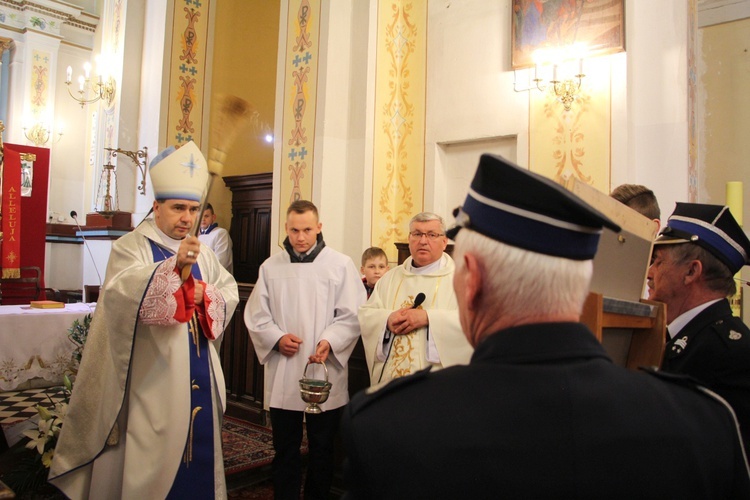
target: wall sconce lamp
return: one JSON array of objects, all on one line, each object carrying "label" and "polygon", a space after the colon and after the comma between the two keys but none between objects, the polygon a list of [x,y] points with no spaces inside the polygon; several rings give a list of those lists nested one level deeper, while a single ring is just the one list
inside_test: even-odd
[{"label": "wall sconce lamp", "polygon": [[[565,110],[569,112],[572,104],[580,94],[583,78],[586,76],[583,71],[583,55],[586,49],[577,44],[564,49],[539,49],[534,54],[534,72],[533,85],[518,89],[517,81],[514,81],[514,88],[517,92],[530,90],[535,88],[543,93],[549,88],[555,95],[558,101],[562,103]],[[542,77],[543,70],[551,65],[551,76],[548,80]],[[514,72],[516,79],[518,75]]]},{"label": "wall sconce lamp", "polygon": [[[546,90],[547,86],[551,86],[558,101],[562,103],[565,110],[569,111],[574,100],[578,97],[582,84],[582,80],[585,76],[581,69],[571,78],[563,80],[559,80],[557,76],[557,66],[553,67],[553,78],[545,85],[543,79],[536,77],[536,69],[534,81],[538,90],[542,91]],[[579,69],[582,65],[582,59],[579,59]]]},{"label": "wall sconce lamp", "polygon": [[[46,126],[41,122],[38,122],[30,128],[24,126],[22,129],[25,136],[28,141],[32,142],[35,146],[40,147],[46,144],[52,137],[52,133],[50,128]],[[52,145],[58,143],[61,139],[63,132],[59,131],[58,130],[56,139],[52,141]]]},{"label": "wall sconce lamp", "polygon": [[[77,98],[73,93],[70,88],[72,81],[72,67],[68,65],[66,73],[66,85],[70,96],[80,104],[82,108],[87,104],[95,102],[101,99],[105,101],[109,107],[112,103],[116,90],[116,86],[114,78],[109,76],[105,81],[100,73],[93,83],[90,78],[91,68],[91,63],[84,63],[84,74],[78,77],[79,88]],[[89,97],[92,93],[94,97]]]},{"label": "wall sconce lamp", "polygon": [[147,146],[140,150],[132,151],[125,150],[118,148],[107,148],[103,148],[110,153],[110,157],[116,157],[118,153],[128,156],[136,165],[141,175],[141,181],[137,188],[140,194],[145,196],[146,192],[146,167],[148,160],[148,151]]}]

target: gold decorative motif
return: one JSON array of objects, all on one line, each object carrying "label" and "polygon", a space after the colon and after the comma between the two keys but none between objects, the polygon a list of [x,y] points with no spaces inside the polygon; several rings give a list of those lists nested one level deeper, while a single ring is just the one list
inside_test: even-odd
[{"label": "gold decorative motif", "polygon": [[581,125],[583,115],[588,112],[591,99],[590,95],[583,93],[577,98],[577,108],[574,112],[560,114],[554,100],[548,100],[544,106],[544,113],[547,118],[555,121],[555,135],[552,140],[555,147],[553,155],[555,163],[554,168],[554,181],[562,182],[571,176],[591,185],[592,177],[584,172],[584,158],[586,153],[584,142],[586,137]]},{"label": "gold decorative motif", "polygon": [[192,459],[193,446],[194,430],[194,422],[198,412],[202,410],[202,407],[198,406],[199,407],[194,408],[192,412],[189,433],[188,443],[186,447],[183,459],[183,462],[188,466]]},{"label": "gold decorative motif", "polygon": [[[409,295],[407,299],[402,302],[401,308],[413,308],[415,300],[415,296]],[[422,305],[420,305],[415,308],[417,309],[423,309]]]},{"label": "gold decorative motif", "polygon": [[401,377],[412,373],[411,369],[415,362],[414,353],[415,349],[414,345],[417,330],[408,334],[400,335],[396,335],[394,341],[390,358],[388,361],[389,368],[388,372],[391,379]]},{"label": "gold decorative motif", "polygon": [[113,446],[119,443],[120,432],[119,425],[116,421],[106,441],[106,445]]},{"label": "gold decorative motif", "polygon": [[200,330],[198,324],[196,315],[195,314],[191,317],[190,324],[190,330],[193,342],[196,347],[196,353],[198,358],[201,357],[199,341]]},{"label": "gold decorative motif", "polygon": [[426,7],[421,3],[393,0],[379,3],[379,23],[384,26],[378,37],[378,67],[383,68],[376,76],[376,109],[378,113],[376,125],[373,191],[376,197],[373,201],[373,215],[372,240],[389,254],[389,260],[396,260],[394,242],[406,240],[406,223],[413,214],[421,209],[423,198],[424,170],[424,138],[426,43]]},{"label": "gold decorative motif", "polygon": [[576,99],[575,104],[569,111],[562,110],[556,96],[550,91],[532,94],[530,116],[529,159],[531,170],[558,182],[566,182],[573,177],[603,192],[608,192],[610,188],[611,138],[610,118],[611,114],[611,95],[609,66],[603,63],[597,64],[590,63],[587,69],[587,83]]},{"label": "gold decorative motif", "polygon": [[[414,358],[413,354],[415,337],[416,330],[406,335],[396,335],[393,341],[392,355],[388,362],[390,367],[389,372],[390,379],[403,376],[412,373],[411,368]],[[401,308],[414,308],[415,296],[409,295],[407,299],[402,302]],[[423,309],[421,304],[415,309]]]}]

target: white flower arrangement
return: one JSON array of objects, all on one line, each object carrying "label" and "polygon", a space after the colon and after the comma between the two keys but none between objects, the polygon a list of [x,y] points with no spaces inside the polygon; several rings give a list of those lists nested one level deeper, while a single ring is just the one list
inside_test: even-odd
[{"label": "white flower arrangement", "polygon": [[[66,373],[63,377],[62,401],[56,402],[50,397],[51,406],[36,405],[37,415],[30,420],[36,419],[36,428],[24,430],[22,434],[29,440],[25,445],[25,449],[37,451],[28,456],[19,455],[17,466],[2,477],[3,482],[12,488],[19,497],[28,492],[42,491],[53,487],[47,483],[47,477],[53,458],[59,435],[66,416],[73,383]],[[82,351],[87,338],[92,315],[87,315],[82,322],[75,320],[72,326],[68,331],[70,340],[78,346],[71,359],[76,368],[81,359]],[[71,375],[75,375],[78,371],[71,369]]]},{"label": "white flower arrangement", "polygon": [[[24,446],[29,449],[36,449],[41,456],[41,460],[44,467],[48,469],[50,467],[58,437],[68,408],[68,401],[63,401],[55,404],[53,408],[48,409],[40,405],[36,406],[38,416],[37,429],[23,431],[23,435],[29,438],[29,442]],[[65,382],[66,400],[72,388],[70,380],[66,375],[64,378]]]}]

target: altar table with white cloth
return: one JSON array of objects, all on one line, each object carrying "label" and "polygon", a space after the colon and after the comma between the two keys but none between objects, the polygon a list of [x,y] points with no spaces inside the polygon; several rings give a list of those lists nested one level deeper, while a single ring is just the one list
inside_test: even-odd
[{"label": "altar table with white cloth", "polygon": [[77,369],[77,362],[73,360],[72,356],[77,346],[68,337],[68,330],[76,319],[82,322],[86,314],[93,314],[96,303],[65,304],[65,308],[36,309],[26,305],[14,305],[0,306],[0,391],[6,391],[62,385],[63,375]]}]

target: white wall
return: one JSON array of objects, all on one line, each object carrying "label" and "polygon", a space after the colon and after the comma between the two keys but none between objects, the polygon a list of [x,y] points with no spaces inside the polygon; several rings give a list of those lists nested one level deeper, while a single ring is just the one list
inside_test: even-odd
[{"label": "white wall", "polygon": [[[451,210],[463,199],[481,153],[487,151],[502,154],[528,167],[529,93],[514,91],[514,76],[510,61],[511,1],[463,0],[459,2],[435,0],[428,3],[427,104],[425,147],[425,209],[440,213],[452,224]],[[624,183],[641,183],[653,188],[668,216],[675,201],[687,198],[687,3],[683,0],[663,0],[659,2],[626,2],[626,53],[609,56],[612,74],[612,136],[611,187]],[[325,11],[322,28],[315,172],[314,199],[320,205],[325,235],[330,244],[357,258],[368,239],[371,201],[373,103],[374,47],[376,24],[376,0],[363,4],[333,0]],[[281,20],[286,19],[286,5],[282,2]],[[275,175],[280,175],[280,160],[275,161]]]},{"label": "white wall", "polygon": [[[618,173],[617,181],[647,185],[654,191],[662,209],[663,221],[672,211],[676,201],[687,201],[688,179],[687,61],[688,21],[688,3],[683,0],[663,0],[658,2],[626,2],[627,96],[627,147],[622,149],[627,152],[626,176]],[[619,140],[613,128],[613,142]]]},{"label": "white wall", "polygon": [[443,216],[449,226],[453,223],[452,210],[463,201],[481,153],[488,152],[500,154],[522,165],[528,165],[529,93],[514,91],[510,54],[511,1],[489,2],[478,0],[468,0],[461,2],[430,2],[428,13],[427,88],[425,208]]},{"label": "white wall", "polygon": [[[51,147],[50,183],[48,212],[54,212],[56,222],[74,224],[68,213],[72,210],[76,211],[81,224],[85,224],[85,214],[94,210],[93,199],[93,174],[87,154],[88,149],[86,146],[88,138],[87,129],[91,113],[89,107],[83,107],[69,96],[67,87],[64,83],[66,68],[72,66],[74,78],[83,72],[83,63],[92,61],[92,50],[72,45],[62,44],[60,48],[57,67],[52,77],[58,83],[55,89],[55,123],[63,126],[63,135],[58,143]],[[71,85],[74,93],[77,86],[75,82]]]},{"label": "white wall", "polygon": [[365,130],[367,78],[368,23],[369,7],[367,3],[347,0],[332,0],[323,4],[321,15],[320,62],[318,78],[318,97],[316,115],[315,150],[313,177],[313,201],[318,207],[323,228],[323,233],[327,245],[350,256],[355,262],[359,262],[363,247],[361,246],[359,216],[365,209],[364,181],[362,171],[365,160]]},{"label": "white wall", "polygon": [[82,289],[83,263],[82,259],[84,248],[82,244],[64,243],[55,243],[47,242],[45,248],[45,286],[49,288],[55,288],[59,290],[71,290]]}]

